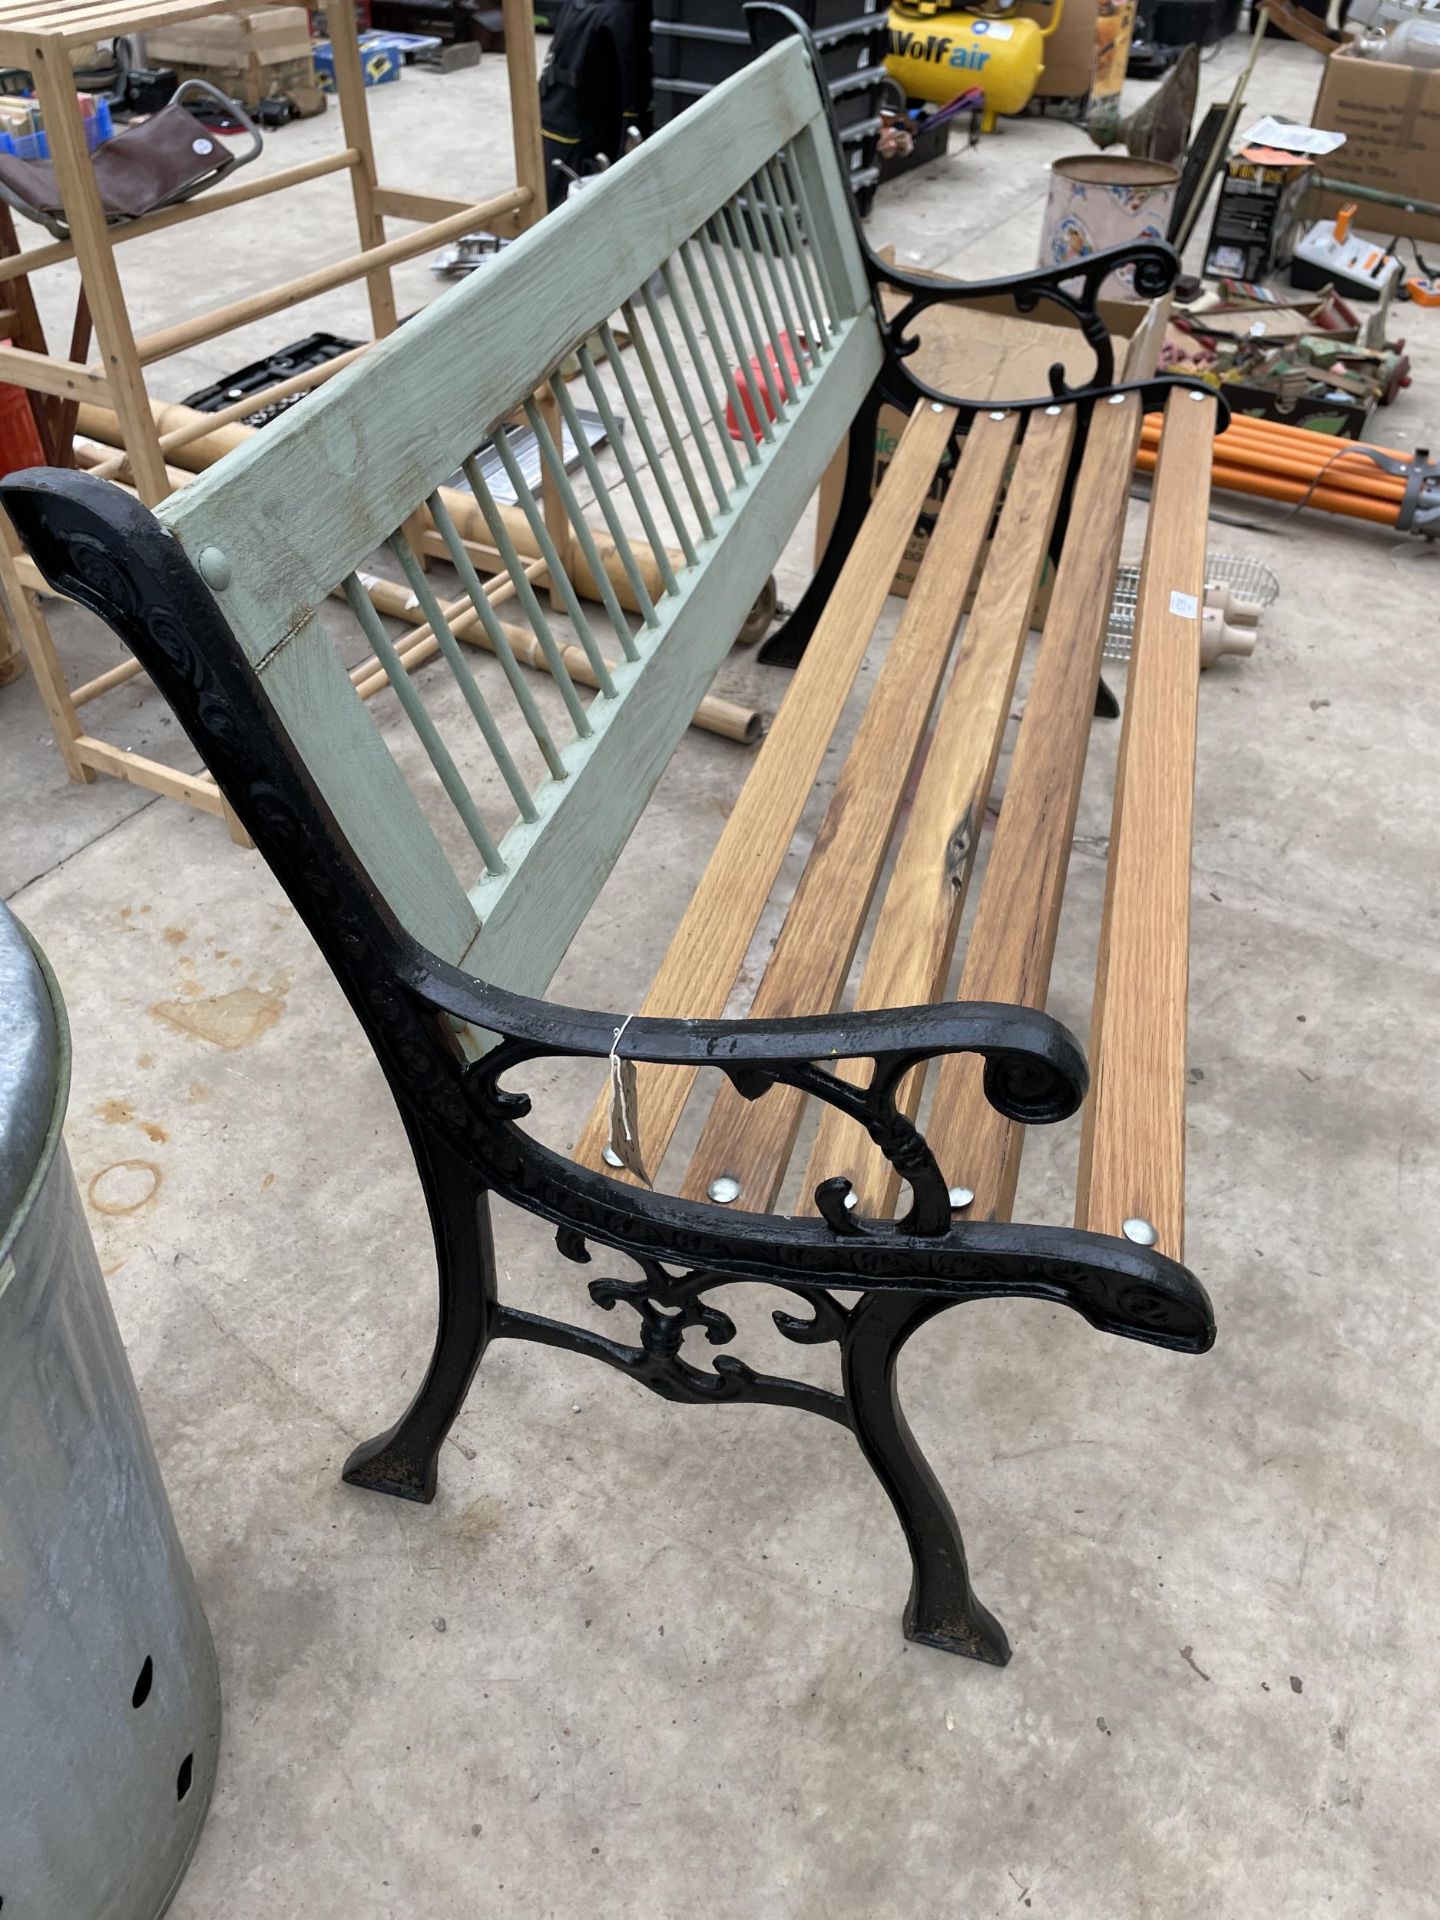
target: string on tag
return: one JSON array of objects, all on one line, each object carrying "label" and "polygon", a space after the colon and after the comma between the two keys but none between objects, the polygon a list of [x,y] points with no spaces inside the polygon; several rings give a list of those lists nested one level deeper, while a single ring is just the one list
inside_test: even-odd
[{"label": "string on tag", "polygon": [[610,1164],[622,1166],[648,1187],[653,1185],[641,1157],[636,1109],[637,1089],[635,1061],[620,1058],[619,1049],[624,1032],[635,1015],[629,1014],[614,1031],[613,1043],[608,1058],[610,1086],[609,1111],[609,1134],[606,1157]]}]

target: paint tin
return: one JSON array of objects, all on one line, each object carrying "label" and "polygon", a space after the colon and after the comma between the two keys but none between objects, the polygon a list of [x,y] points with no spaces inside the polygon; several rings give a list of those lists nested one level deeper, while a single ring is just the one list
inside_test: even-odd
[{"label": "paint tin", "polygon": [[[1039,262],[1042,267],[1061,266],[1120,244],[1164,240],[1179,180],[1179,171],[1169,163],[1124,155],[1092,154],[1064,157],[1053,163]],[[1100,289],[1102,297],[1133,298],[1132,276],[1127,270],[1110,275]]]}]

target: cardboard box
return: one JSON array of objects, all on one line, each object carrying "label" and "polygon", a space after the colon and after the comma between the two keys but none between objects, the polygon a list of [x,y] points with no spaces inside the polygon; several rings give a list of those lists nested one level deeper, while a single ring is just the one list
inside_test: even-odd
[{"label": "cardboard box", "polygon": [[269,7],[255,11],[224,13],[152,28],[145,34],[146,56],[150,65],[242,67],[252,58],[269,65],[310,57],[309,15],[304,7]]},{"label": "cardboard box", "polygon": [[[1031,399],[1049,391],[1049,368],[1059,361],[1072,381],[1084,380],[1094,366],[1093,354],[1076,325],[1058,316],[1042,322],[1018,314],[1010,300],[994,297],[928,309],[914,325],[922,344],[908,364],[917,375],[942,391],[981,401]],[[1170,307],[1168,296],[1153,304],[1101,301],[1098,306],[1115,348],[1116,378],[1130,381],[1148,378],[1156,370]],[[847,448],[843,442],[820,484],[816,555],[823,554],[842,491]],[[878,487],[905,426],[905,414],[887,406],[878,414],[873,487]],[[922,521],[915,528],[890,590],[904,598],[913,584],[930,535]],[[933,519],[943,499],[950,469],[945,467],[922,512]],[[905,296],[891,292],[883,296],[887,312],[897,312]],[[1037,606],[1036,623],[1041,621],[1049,587],[1048,571]]]},{"label": "cardboard box", "polygon": [[[1322,172],[1389,193],[1440,202],[1440,69],[1422,69],[1357,57],[1347,49],[1339,49],[1327,58],[1311,124],[1346,134],[1346,144],[1322,164]],[[1356,224],[1368,231],[1440,242],[1440,216],[1360,201]],[[1337,196],[1311,192],[1306,201],[1306,217],[1331,217],[1344,202]]]},{"label": "cardboard box", "polygon": [[312,60],[307,11],[299,7],[274,7],[258,11],[221,14],[156,28],[145,35],[147,60],[153,65],[173,68],[180,79],[201,78],[253,111],[263,99],[284,95],[302,115],[323,112],[325,105]]},{"label": "cardboard box", "polygon": [[[1045,42],[1043,70],[1035,89],[1037,99],[1080,99],[1090,93],[1096,59],[1099,0],[1065,0],[1060,24]],[[1023,0],[1015,9],[1016,16],[1032,19],[1043,29],[1049,25],[1054,11],[1053,0]]]},{"label": "cardboard box", "polygon": [[1253,146],[1231,156],[1220,185],[1203,271],[1208,276],[1259,281],[1290,262],[1298,235],[1300,205],[1314,171],[1310,161]]}]

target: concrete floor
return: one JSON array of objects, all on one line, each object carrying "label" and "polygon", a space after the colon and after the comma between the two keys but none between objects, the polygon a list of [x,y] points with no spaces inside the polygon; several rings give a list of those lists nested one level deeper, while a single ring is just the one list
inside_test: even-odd
[{"label": "concrete floor", "polygon": [[[1436,1097],[1419,1072],[1440,1046],[1434,871],[1440,747],[1431,701],[1438,556],[1380,532],[1251,513],[1228,500],[1212,547],[1262,557],[1282,583],[1254,659],[1217,668],[1202,685],[1191,1032],[1189,1259],[1216,1299],[1220,1343],[1198,1362],[1107,1340],[1045,1307],[993,1304],[937,1320],[906,1354],[908,1408],[965,1525],[977,1586],[1016,1644],[1004,1672],[905,1646],[897,1624],[909,1572],[890,1512],[852,1445],[827,1426],[770,1409],[672,1410],[567,1356],[503,1345],[488,1358],[427,1510],[344,1489],[337,1474],[348,1449],[399,1412],[428,1348],[432,1286],[422,1209],[398,1124],[337,991],[256,855],[235,851],[217,824],[112,782],[68,787],[28,679],[0,693],[0,865],[7,894],[56,965],[76,1034],[69,1144],[167,1480],[218,1643],[227,1712],[219,1790],[176,1920],[706,1915],[715,1920],[974,1920],[1017,1912],[1075,1920],[1416,1919],[1436,1913],[1437,1554],[1431,1508],[1440,1328],[1427,1261],[1440,1218]],[[742,749],[693,732],[554,988],[580,1003],[634,1006],[748,761]],[[924,262],[978,277],[1033,260],[1051,158],[1086,144],[1072,127],[1028,121],[880,197],[870,231]],[[349,245],[343,189],[323,182],[285,227],[259,208],[228,217],[223,257],[198,226],[126,251],[126,285],[151,326]],[[489,190],[507,178],[500,63],[473,74],[406,80],[373,96],[377,141],[409,183]],[[508,1215],[499,1225],[508,1299],[590,1316],[547,1235]],[[1115,731],[1099,729],[1077,837],[1066,925],[1094,927]],[[1381,423],[1390,444],[1437,441],[1440,318],[1406,311],[1416,385]],[[190,358],[161,390],[175,395],[311,325],[362,326],[354,295]],[[1319,64],[1298,47],[1272,46],[1250,94],[1254,107],[1306,119]],[[1025,1203],[1059,1218],[1075,1133],[1056,1128],[1028,1154]],[[132,692],[106,723],[132,745],[166,734],[155,700]],[[313,121],[275,135],[266,161],[290,165],[336,133]],[[776,702],[785,677],[738,656],[720,685]],[[75,677],[114,655],[76,620],[57,623]],[[1090,981],[1065,961],[1051,1006],[1084,1032]],[[542,1082],[542,1123],[569,1131],[577,1098],[560,1076]],[[741,1350],[766,1365],[767,1314],[745,1308]],[[1234,42],[1205,68],[1207,93],[1224,90],[1244,51]],[[407,302],[430,291],[423,263],[402,278]]]}]

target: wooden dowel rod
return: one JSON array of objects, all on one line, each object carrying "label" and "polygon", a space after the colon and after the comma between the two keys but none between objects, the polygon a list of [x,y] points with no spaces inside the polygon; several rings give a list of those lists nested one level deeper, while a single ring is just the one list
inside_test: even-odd
[{"label": "wooden dowel rod", "polygon": [[[163,436],[182,427],[194,428],[194,435],[169,447],[178,464],[198,473],[246,442],[256,430],[239,421],[217,427],[214,418],[184,406],[151,399],[152,412]],[[471,493],[443,487],[438,490],[463,540],[481,551],[487,568],[499,565],[483,516]],[[609,538],[597,530],[592,533],[603,567],[622,606],[637,611],[622,561]],[[120,433],[114,410],[82,402],[76,415],[79,431],[118,448]],[[539,557],[537,542],[524,513],[518,507],[499,504],[499,511],[517,551],[526,561]],[[592,570],[574,542],[568,568],[577,591],[587,599],[601,598]],[[653,555],[635,555],[647,590],[657,599],[664,591]],[[683,565],[683,555],[676,551],[671,556],[673,566]],[[428,515],[422,514],[423,525],[428,526]]]},{"label": "wooden dowel rod", "polygon": [[[107,230],[112,246],[353,166],[359,156],[355,149],[347,147],[337,154],[252,179],[234,187],[215,191]],[[0,259],[0,282],[5,282],[74,258],[74,247],[71,241],[59,241]]]},{"label": "wooden dowel rod", "polygon": [[528,189],[516,188],[400,237],[361,251],[302,276],[140,338],[135,344],[141,364],[148,364],[284,310],[419,254],[484,224],[488,218],[514,210],[528,200]]},{"label": "wooden dowel rod", "polygon": [[27,390],[71,398],[104,402],[109,396],[109,386],[103,374],[76,362],[14,346],[0,347],[0,380]]},{"label": "wooden dowel rod", "polygon": [[[691,724],[747,745],[759,737],[764,719],[760,711],[708,694],[697,709]],[[418,611],[408,590],[389,582],[371,582],[366,588],[378,610],[411,620]],[[455,636],[493,652],[478,615],[468,602],[457,603],[455,610],[445,609],[448,624]],[[407,671],[412,671],[433,658],[439,649],[432,631],[426,626],[397,645],[396,652]],[[518,660],[535,670],[550,671],[537,638],[528,630],[505,623],[504,632]],[[582,648],[566,644],[559,650],[573,681],[593,688],[598,684],[594,672]],[[383,667],[377,662],[368,677],[356,680],[356,691],[362,699],[369,699],[389,682]],[[525,571],[532,577],[542,570],[538,565]],[[507,596],[502,593],[486,596],[493,602]]]},{"label": "wooden dowel rod", "polygon": [[85,683],[71,693],[72,704],[77,707],[83,705],[135,677],[143,671],[140,660],[131,658]]},{"label": "wooden dowel rod", "polygon": [[224,805],[214,778],[207,773],[188,775],[149,758],[83,734],[74,742],[76,751],[83,764],[147,790],[184,801],[202,811],[223,817]]},{"label": "wooden dowel rod", "polygon": [[[416,624],[417,630],[396,643],[396,656],[408,666],[415,652],[431,637],[431,627],[423,619],[417,598],[406,586],[383,579],[371,578],[364,582],[369,599],[381,614]],[[367,698],[388,680],[381,662],[372,655],[349,673],[362,698]],[[462,597],[441,608],[448,625],[460,637],[470,638],[467,622],[474,617],[469,597]],[[518,589],[508,575],[486,583],[486,597],[492,607],[514,598]],[[534,562],[525,571],[532,579],[545,571],[543,563]],[[528,638],[520,629],[507,629],[513,643]],[[433,646],[422,656],[428,660],[436,650]],[[343,588],[336,588],[336,595],[343,598]]]},{"label": "wooden dowel rod", "polygon": [[[209,432],[235,423],[277,401],[309,391],[327,381],[368,352],[373,343],[364,343],[316,366],[241,399],[214,413],[206,413],[199,420],[162,434],[159,442],[162,454],[168,454],[203,437]],[[125,465],[127,457],[122,453],[94,469],[102,477],[111,477]]]},{"label": "wooden dowel rod", "polygon": [[[103,477],[113,479],[129,467],[129,455],[121,448],[118,460],[110,453],[112,442],[97,439],[82,431],[77,431],[72,437],[72,456],[77,467],[99,473]],[[171,490],[180,488],[191,483],[195,477],[193,473],[167,464],[163,470]]]}]

